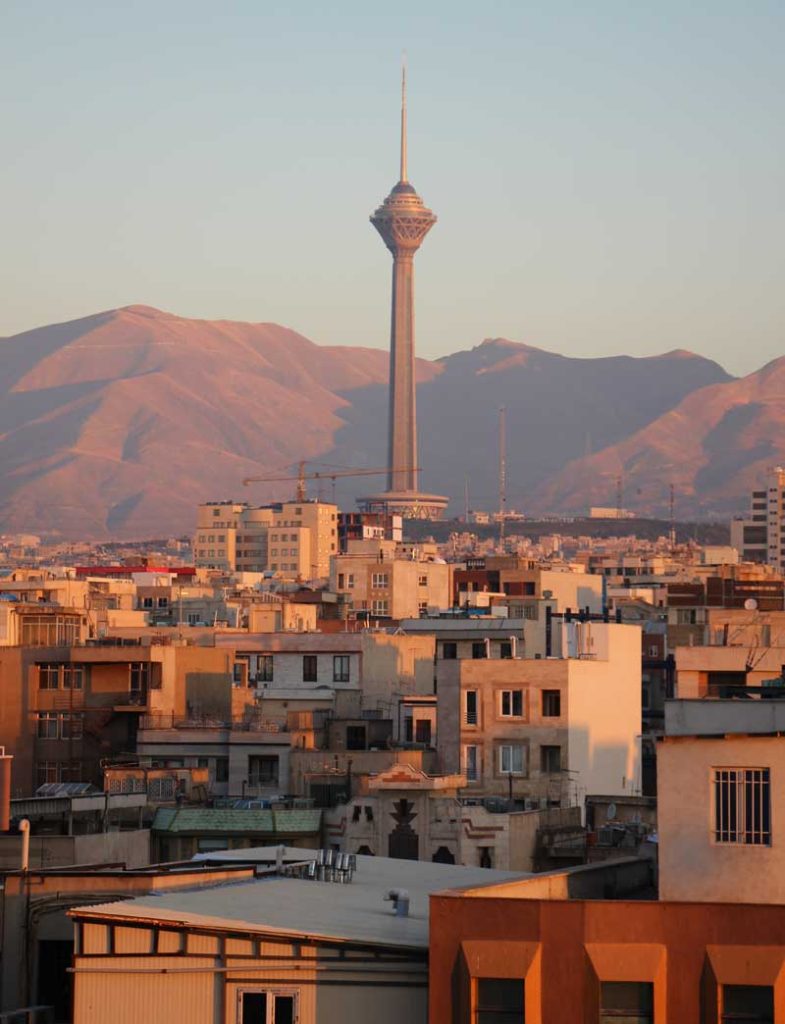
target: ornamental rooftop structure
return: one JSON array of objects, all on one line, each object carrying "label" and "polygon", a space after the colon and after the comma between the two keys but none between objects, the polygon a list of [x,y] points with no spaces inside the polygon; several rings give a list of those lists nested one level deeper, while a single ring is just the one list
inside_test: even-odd
[{"label": "ornamental rooftop structure", "polygon": [[407,178],[407,138],[406,79],[404,67],[402,85],[400,179],[391,192],[370,218],[393,257],[390,376],[388,474],[386,491],[360,499],[360,508],[369,513],[393,514],[416,519],[439,519],[448,503],[447,497],[419,492],[416,426],[415,336],[414,325],[413,264],[415,254],[438,218],[425,205]]}]

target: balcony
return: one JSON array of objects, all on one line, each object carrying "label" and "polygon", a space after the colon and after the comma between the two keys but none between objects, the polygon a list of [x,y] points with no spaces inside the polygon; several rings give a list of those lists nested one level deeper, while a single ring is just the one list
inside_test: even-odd
[{"label": "balcony", "polygon": [[215,730],[239,732],[288,733],[287,721],[276,720],[257,715],[223,718],[208,716],[179,717],[172,714],[144,714],[140,721],[140,730]]}]

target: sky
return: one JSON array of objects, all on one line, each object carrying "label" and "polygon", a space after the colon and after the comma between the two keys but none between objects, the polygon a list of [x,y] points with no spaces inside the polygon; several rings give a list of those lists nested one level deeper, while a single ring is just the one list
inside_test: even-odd
[{"label": "sky", "polygon": [[785,7],[780,1],[626,0],[320,2],[136,0],[3,0],[0,4],[0,336],[137,302],[193,317],[272,321],[294,328],[319,343],[387,347],[391,258],[367,219],[397,180],[399,79],[402,51],[409,62],[409,178],[440,219],[416,259],[418,353],[432,359],[502,336],[573,356],[648,355],[684,347],[718,360],[733,374],[749,373],[785,353],[785,208],[782,203]]}]

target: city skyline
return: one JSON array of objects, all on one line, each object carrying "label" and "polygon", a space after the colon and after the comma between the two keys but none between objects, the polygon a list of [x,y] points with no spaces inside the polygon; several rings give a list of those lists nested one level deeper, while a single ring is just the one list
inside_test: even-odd
[{"label": "city skyline", "polygon": [[[418,181],[427,195],[438,189],[443,225],[421,260],[420,355],[431,359],[499,335],[569,355],[648,354],[683,347],[710,356],[734,373],[747,373],[781,354],[782,305],[774,271],[783,257],[777,177],[783,146],[777,120],[783,70],[777,60],[784,13],[771,3],[743,13],[730,3],[683,12],[674,4],[651,12],[566,5],[562,12],[449,9],[436,5],[421,13],[404,5],[380,52],[377,15],[349,7],[308,17],[260,12],[241,2],[227,14],[174,4],[149,25],[144,4],[136,17],[83,6],[36,17],[19,3],[6,7],[1,21],[8,158],[0,171],[6,203],[2,336],[135,302],[190,316],[284,323],[321,343],[386,347],[384,262],[365,230],[363,214],[394,151],[388,132],[393,77],[401,49],[409,50],[416,108],[411,127],[417,153]],[[328,243],[337,258],[321,259]]]}]

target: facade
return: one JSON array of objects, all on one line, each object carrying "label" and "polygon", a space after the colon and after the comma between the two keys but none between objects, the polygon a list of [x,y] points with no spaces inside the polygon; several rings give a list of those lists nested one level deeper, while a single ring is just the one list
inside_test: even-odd
[{"label": "facade", "polygon": [[637,860],[555,872],[516,882],[440,893],[432,897],[429,970],[429,1019],[432,1024],[495,1024],[499,1021],[532,1024],[714,1024],[744,1021],[748,1024],[778,1024],[785,1016],[785,991],[782,980],[785,963],[785,918],[781,907],[732,903],[675,902],[653,898],[646,861]]},{"label": "facade", "polygon": [[541,566],[532,560],[513,555],[470,559],[465,568],[456,568],[454,572],[453,606],[462,607],[476,602],[477,595],[489,594],[495,597],[493,602],[507,606],[511,616],[518,614],[528,617],[535,617],[538,604],[545,600],[552,604],[554,611],[596,614],[603,613],[603,580],[598,576],[585,572],[581,566],[562,566],[555,568]]},{"label": "facade", "polygon": [[305,500],[256,507],[243,503],[221,502],[199,505],[197,512],[197,525],[194,541],[195,566],[234,572],[271,572],[290,579],[319,579],[328,577],[331,556],[338,552],[338,509],[334,504]]},{"label": "facade", "polygon": [[785,702],[781,700],[675,700],[666,703],[665,734],[658,742],[658,811],[660,894],[663,899],[752,904],[757,903],[785,904],[785,849],[785,794],[778,782],[785,770]]},{"label": "facade", "polygon": [[390,541],[349,541],[347,552],[332,559],[330,571],[330,588],[345,600],[347,612],[350,616],[370,619],[398,619],[418,617],[430,611],[449,607],[452,567],[425,546],[405,548]]},{"label": "facade", "polygon": [[781,571],[785,569],[785,468],[775,467],[769,471],[763,485],[752,492],[750,516],[742,519],[734,519],[731,523],[731,543],[740,553],[744,560],[765,563]]},{"label": "facade", "polygon": [[89,782],[103,786],[102,762],[135,749],[139,719],[144,713],[184,717],[188,709],[198,714],[228,715],[232,697],[232,655],[226,651],[181,644],[145,646],[138,644],[101,644],[79,647],[15,647],[0,651],[0,741],[14,757],[14,795],[28,796],[44,783]]},{"label": "facade", "polygon": [[[354,869],[341,874],[316,871],[316,851],[276,847],[208,855],[210,862],[255,864],[260,874],[256,880],[201,887],[193,891],[82,907],[71,911],[77,937],[74,964],[74,1024],[136,1024],[140,1021],[163,1021],[173,1024],[332,1024],[339,1021],[425,1024],[428,1018],[428,920],[430,895],[444,888],[519,877],[513,874],[454,866],[359,856]],[[391,890],[407,899],[391,899]]]},{"label": "facade", "polygon": [[561,658],[464,659],[442,660],[437,662],[438,722],[438,747],[444,771],[465,773],[469,791],[488,796],[498,795],[531,802],[531,806],[583,805],[585,796],[594,793],[640,794],[641,664],[639,630],[635,627],[606,623],[564,622]]}]

